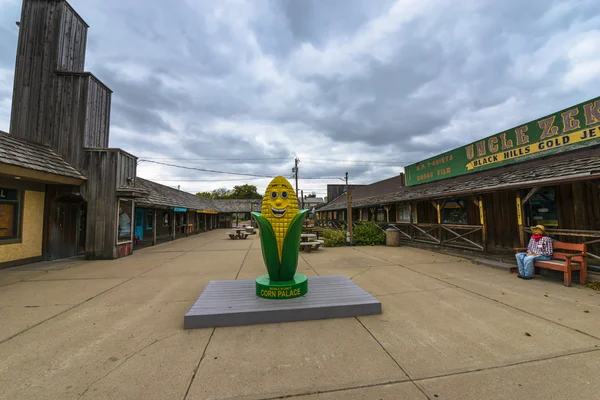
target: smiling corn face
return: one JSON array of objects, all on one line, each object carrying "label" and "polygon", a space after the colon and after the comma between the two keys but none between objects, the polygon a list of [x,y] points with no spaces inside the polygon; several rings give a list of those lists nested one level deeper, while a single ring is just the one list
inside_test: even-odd
[{"label": "smiling corn face", "polygon": [[283,245],[286,233],[292,220],[298,213],[298,201],[293,188],[289,182],[283,176],[276,176],[269,184],[266,190],[263,200],[261,214],[268,220],[272,227],[276,238],[278,253],[281,262]]}]

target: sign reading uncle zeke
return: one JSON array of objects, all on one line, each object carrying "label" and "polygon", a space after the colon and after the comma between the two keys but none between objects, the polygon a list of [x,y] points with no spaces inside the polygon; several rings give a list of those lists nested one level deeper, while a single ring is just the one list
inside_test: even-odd
[{"label": "sign reading uncle zeke", "polygon": [[517,127],[423,161],[405,167],[407,186],[416,185],[462,175],[548,155],[562,151],[571,150],[600,142],[600,97],[591,100]]}]

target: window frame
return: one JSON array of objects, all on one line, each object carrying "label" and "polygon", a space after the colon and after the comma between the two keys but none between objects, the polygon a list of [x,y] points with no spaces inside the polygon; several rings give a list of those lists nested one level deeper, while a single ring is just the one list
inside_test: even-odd
[{"label": "window frame", "polygon": [[[440,212],[441,224],[450,225],[469,225],[469,208],[468,201],[460,198],[455,199],[451,199],[445,203]],[[448,206],[447,207],[448,203],[456,203],[457,207],[452,207],[453,209],[457,209],[461,211],[460,215],[464,215],[464,222],[449,222],[451,221],[446,222],[448,218],[448,214],[453,213]]]},{"label": "window frame", "polygon": [[[133,236],[135,227],[133,223],[134,218],[133,218],[135,211],[135,203],[133,199],[122,198],[118,198],[116,214],[116,244],[118,245],[125,244],[133,242]],[[121,201],[131,202],[130,232],[129,240],[120,241],[119,234],[119,210],[121,207]]]},{"label": "window frame", "polygon": [[24,190],[15,188],[4,187],[1,189],[12,190],[17,191],[17,200],[1,200],[0,198],[0,203],[5,204],[16,204],[17,210],[17,221],[12,223],[16,224],[15,225],[17,230],[16,235],[10,237],[4,238],[0,237],[0,245],[17,244],[22,243],[23,237],[23,215],[25,206],[24,203]]},{"label": "window frame", "polygon": [[[411,220],[411,209],[410,204],[406,203],[398,203],[396,206],[397,222],[410,222]],[[405,211],[406,211],[407,218],[405,220],[404,217]]]},{"label": "window frame", "polygon": [[146,227],[145,228],[146,231],[152,231],[154,228],[154,211],[152,210],[145,210]]}]

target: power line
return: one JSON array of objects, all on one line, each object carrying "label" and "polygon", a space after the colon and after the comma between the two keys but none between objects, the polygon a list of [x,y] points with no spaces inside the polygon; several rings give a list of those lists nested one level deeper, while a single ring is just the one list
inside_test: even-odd
[{"label": "power line", "polygon": [[272,160],[288,160],[290,157],[262,158],[195,158],[197,159],[191,158],[180,158],[176,157],[170,158],[145,157],[144,157],[139,157],[140,160],[162,160],[185,161],[245,161],[249,161]]},{"label": "power line", "polygon": [[[255,177],[262,178],[273,178],[277,175],[270,175],[250,174],[246,173],[230,172],[215,170],[199,168],[195,167],[191,167],[166,163],[156,161],[146,160],[148,162],[156,164],[185,169],[205,172],[225,174],[234,175]],[[339,177],[307,177],[298,179],[317,179],[321,180],[338,179],[343,179]]]},{"label": "power line", "polygon": [[[141,157],[138,162],[151,162],[157,160],[165,160],[185,162],[192,162],[199,163],[219,161],[258,161],[262,163],[262,161],[283,160],[289,160],[289,157],[267,158],[195,158],[197,159],[189,158],[163,158]],[[337,159],[315,158],[307,158],[303,160],[309,160],[308,164],[337,164],[341,163],[360,164],[380,164],[407,165],[415,163],[414,161],[390,160],[357,160]]]}]

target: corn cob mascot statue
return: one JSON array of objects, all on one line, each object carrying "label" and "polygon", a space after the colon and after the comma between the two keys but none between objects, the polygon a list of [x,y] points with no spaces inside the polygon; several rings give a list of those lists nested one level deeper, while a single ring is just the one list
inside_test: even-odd
[{"label": "corn cob mascot statue", "polygon": [[305,275],[296,273],[299,255],[300,239],[304,220],[309,210],[299,210],[297,197],[291,184],[282,176],[277,176],[269,183],[263,199],[261,213],[253,212],[251,213],[258,225],[260,232],[261,245],[263,257],[268,273],[256,279],[256,295],[268,299],[288,299],[303,296],[308,292],[307,278]]}]

